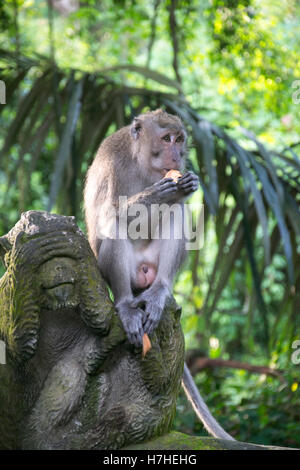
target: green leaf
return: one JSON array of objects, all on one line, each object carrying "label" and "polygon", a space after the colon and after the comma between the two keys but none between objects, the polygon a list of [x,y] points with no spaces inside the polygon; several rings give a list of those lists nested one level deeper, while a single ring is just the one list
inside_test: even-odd
[{"label": "green leaf", "polygon": [[145,67],[134,65],[127,64],[129,65],[122,65],[108,68],[100,70],[102,75],[108,75],[112,72],[126,70],[137,73],[144,76],[145,78],[153,80],[169,87],[176,88],[180,93],[184,93],[181,86],[176,80],[171,79],[164,75],[160,73]]}]

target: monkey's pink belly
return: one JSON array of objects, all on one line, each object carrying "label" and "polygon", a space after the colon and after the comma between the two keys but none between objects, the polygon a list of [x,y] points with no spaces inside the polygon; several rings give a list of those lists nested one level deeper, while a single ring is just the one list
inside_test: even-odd
[{"label": "monkey's pink belly", "polygon": [[154,264],[146,262],[144,262],[138,267],[137,274],[136,284],[135,287],[138,288],[145,288],[150,286],[154,281],[156,277],[157,272],[157,268]]}]

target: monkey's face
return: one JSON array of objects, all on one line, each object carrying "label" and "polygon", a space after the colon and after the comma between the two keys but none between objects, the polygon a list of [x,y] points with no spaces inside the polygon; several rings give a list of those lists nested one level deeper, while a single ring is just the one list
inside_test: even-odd
[{"label": "monkey's face", "polygon": [[163,119],[154,118],[151,112],[141,117],[135,119],[132,126],[131,131],[134,143],[134,152],[138,159],[141,167],[150,178],[153,183],[163,178],[168,171],[172,169],[178,170],[182,172],[184,168],[186,149],[186,133],[181,123],[176,121],[173,116],[163,113]]},{"label": "monkey's face", "polygon": [[73,259],[65,257],[55,257],[48,261],[41,266],[39,272],[39,281],[41,286],[42,296],[42,306],[47,309],[51,309],[56,310],[62,308],[75,308],[79,303],[78,292],[76,288],[77,277],[76,274],[76,263]]},{"label": "monkey's face", "polygon": [[185,146],[185,135],[181,129],[168,128],[162,128],[158,126],[154,126],[154,131],[152,135],[152,143],[150,151],[150,169],[154,172],[158,173],[159,177],[164,177],[167,172],[172,169],[182,171],[184,166]]}]

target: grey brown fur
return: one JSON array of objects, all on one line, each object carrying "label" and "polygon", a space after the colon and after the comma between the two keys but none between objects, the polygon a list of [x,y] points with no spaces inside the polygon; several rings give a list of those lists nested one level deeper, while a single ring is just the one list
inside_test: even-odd
[{"label": "grey brown fur", "polygon": [[[128,227],[134,217],[123,213],[141,204],[147,208],[146,219],[141,219],[140,226],[148,222],[152,216],[150,209],[156,204],[164,204],[168,206],[177,203],[182,209],[184,200],[198,188],[198,177],[191,172],[184,172],[185,164],[187,133],[180,119],[161,110],[157,110],[137,116],[132,124],[119,130],[104,140],[100,146],[94,161],[88,171],[84,193],[84,207],[89,240],[98,262],[101,273],[113,291],[116,309],[121,320],[129,341],[137,346],[141,344],[144,332],[151,335],[159,323],[166,300],[171,296],[173,280],[186,256],[185,239],[177,239],[174,235],[176,228],[176,218],[173,224],[171,237],[167,239],[153,239],[150,234],[146,240],[122,239],[111,229],[116,213],[118,225],[125,216]],[[183,379],[185,391],[193,403],[194,409],[206,428],[213,436],[232,439],[213,418],[200,395],[195,393],[195,385],[186,367]],[[150,278],[148,285],[136,293],[136,287],[140,287],[138,274],[141,263],[146,264]],[[170,179],[163,178],[166,170],[175,169],[183,173],[177,184]],[[119,196],[127,196],[127,203],[120,208]]]},{"label": "grey brown fur", "polygon": [[[171,205],[177,203],[182,207],[183,200],[198,188],[198,177],[190,172],[185,173],[177,185],[172,179],[163,177],[167,170],[174,169],[184,171],[186,148],[186,132],[180,119],[160,110],[141,115],[133,121],[132,125],[121,129],[104,140],[99,149],[95,159],[88,172],[84,194],[84,208],[90,244],[98,260],[101,273],[113,291],[116,307],[130,342],[137,345],[141,344],[144,332],[150,334],[158,325],[167,297],[171,295],[173,279],[185,257],[185,239],[177,240],[174,236],[174,227],[169,239],[154,239],[134,240],[129,236],[125,241],[116,234],[103,237],[114,221],[114,214],[117,213],[117,224],[121,223],[121,213],[141,204],[148,209],[147,220],[142,220],[141,225],[149,221],[151,207],[155,204]],[[156,272],[154,281],[135,298],[134,287],[139,287],[136,277],[140,263],[155,266]],[[125,206],[119,207],[119,196],[126,196],[128,200]],[[127,224],[133,219],[128,218]]]}]

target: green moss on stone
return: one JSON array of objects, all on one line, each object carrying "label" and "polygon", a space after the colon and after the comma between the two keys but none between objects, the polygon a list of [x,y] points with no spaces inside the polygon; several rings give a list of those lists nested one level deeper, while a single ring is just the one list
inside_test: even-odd
[{"label": "green moss on stone", "polygon": [[272,446],[265,446],[240,442],[214,438],[210,437],[206,437],[192,436],[174,431],[173,431],[156,439],[138,444],[132,445],[125,448],[127,450],[206,450],[282,450],[287,448]]}]

